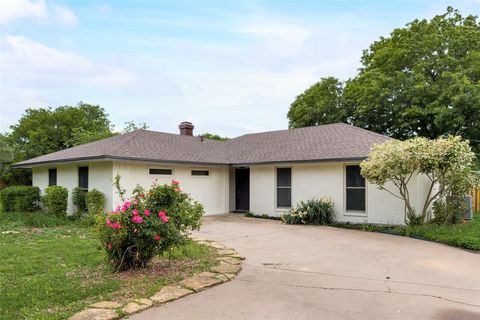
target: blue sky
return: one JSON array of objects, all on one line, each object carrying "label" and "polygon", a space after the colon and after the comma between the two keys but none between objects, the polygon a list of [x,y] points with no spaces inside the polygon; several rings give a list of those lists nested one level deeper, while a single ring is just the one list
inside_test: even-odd
[{"label": "blue sky", "polygon": [[196,133],[209,132],[232,137],[246,133],[287,128],[286,112],[295,97],[322,77],[333,76],[345,80],[356,75],[362,50],[381,36],[386,36],[393,28],[400,27],[416,18],[428,18],[444,12],[448,5],[460,9],[462,13],[480,15],[480,0],[462,1],[176,1],[62,1],[2,0],[0,4],[0,68],[0,130],[5,131],[18,120],[26,107],[41,107],[76,104],[80,101],[100,105],[106,109],[117,129],[121,129],[125,121],[146,122],[153,131],[177,132],[180,121],[188,120],[194,123]]}]

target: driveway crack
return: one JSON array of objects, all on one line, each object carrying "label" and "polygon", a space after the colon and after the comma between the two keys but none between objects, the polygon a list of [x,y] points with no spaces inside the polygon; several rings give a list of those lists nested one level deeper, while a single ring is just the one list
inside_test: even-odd
[{"label": "driveway crack", "polygon": [[[315,289],[322,290],[339,291],[362,292],[366,292],[375,293],[373,292],[391,294],[406,296],[419,296],[433,298],[464,305],[474,307],[480,308],[480,305],[473,304],[465,302],[447,298],[440,296],[436,295],[413,293],[406,293],[393,291],[390,289],[386,290],[374,289],[345,288],[333,287],[313,286],[290,284],[276,284],[276,285],[296,288]],[[254,283],[255,281],[243,279],[237,279],[237,281],[250,283]]]}]

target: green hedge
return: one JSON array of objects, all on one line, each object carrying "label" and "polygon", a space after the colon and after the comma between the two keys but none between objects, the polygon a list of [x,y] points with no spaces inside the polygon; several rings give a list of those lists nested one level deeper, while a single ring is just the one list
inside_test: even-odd
[{"label": "green hedge", "polygon": [[0,191],[0,207],[1,211],[6,212],[33,212],[39,210],[40,196],[40,190],[38,187],[26,186],[11,186],[13,187],[8,187]]},{"label": "green hedge", "polygon": [[77,212],[81,214],[87,211],[86,199],[87,191],[78,187],[77,187],[72,190],[72,202],[75,207]]},{"label": "green hedge", "polygon": [[88,192],[87,193],[85,199],[86,201],[86,205],[89,215],[93,215],[98,214],[103,212],[105,200],[105,197],[103,193],[95,189],[92,190]]},{"label": "green hedge", "polygon": [[66,215],[68,199],[68,189],[64,187],[60,186],[50,186],[45,189],[45,194],[43,198],[43,202],[47,209],[48,213],[53,214],[60,216],[64,216]]}]

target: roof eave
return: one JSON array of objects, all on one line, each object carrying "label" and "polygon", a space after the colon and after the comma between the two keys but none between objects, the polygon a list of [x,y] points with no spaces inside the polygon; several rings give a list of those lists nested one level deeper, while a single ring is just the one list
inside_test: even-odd
[{"label": "roof eave", "polygon": [[278,164],[295,163],[311,163],[342,162],[364,161],[367,157],[351,157],[335,158],[317,159],[289,160],[267,161],[245,162],[234,162],[230,163],[224,162],[185,161],[156,159],[124,157],[103,155],[101,156],[79,157],[80,158],[66,159],[52,160],[33,162],[24,164],[20,163],[16,163],[11,167],[19,169],[30,169],[37,166],[52,164],[65,164],[86,161],[123,161],[131,161],[155,163],[187,164],[223,166],[230,166],[234,167],[256,165]]},{"label": "roof eave", "polygon": [[51,164],[64,164],[95,160],[96,161],[116,161],[120,160],[156,163],[167,163],[186,164],[205,165],[226,166],[230,163],[217,162],[195,161],[179,161],[175,160],[153,159],[144,158],[126,157],[103,155],[101,156],[97,156],[81,157],[69,159],[48,160],[26,163],[17,163],[12,166],[14,168],[23,168],[27,169],[39,166]]}]

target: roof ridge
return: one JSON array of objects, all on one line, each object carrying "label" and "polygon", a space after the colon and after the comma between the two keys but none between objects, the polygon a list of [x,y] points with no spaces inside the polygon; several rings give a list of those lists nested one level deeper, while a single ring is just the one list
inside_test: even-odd
[{"label": "roof ridge", "polygon": [[352,124],[343,123],[342,121],[342,123],[338,123],[338,124],[345,125],[351,128],[353,128],[360,131],[375,135],[380,136],[384,138],[385,138],[394,139],[390,137],[389,136],[372,131],[369,130],[364,128],[358,127]]},{"label": "roof ridge", "polygon": [[335,125],[344,124],[346,123],[338,122],[334,122],[336,123],[323,124],[317,125],[313,125],[295,128],[280,129],[276,130],[263,131],[259,132],[251,133],[244,134],[237,137],[231,139],[231,140],[246,136],[253,135],[269,133],[281,132],[288,131],[292,131],[304,129],[329,126]]}]

